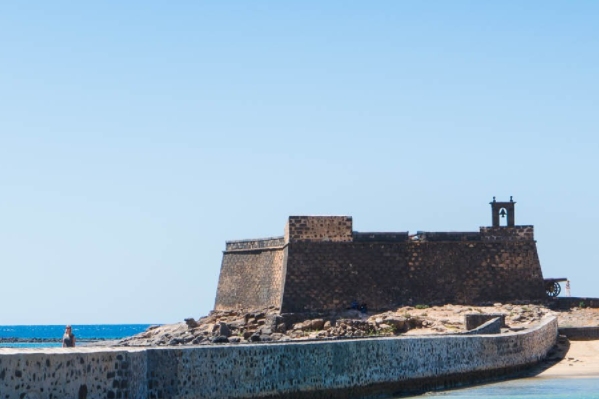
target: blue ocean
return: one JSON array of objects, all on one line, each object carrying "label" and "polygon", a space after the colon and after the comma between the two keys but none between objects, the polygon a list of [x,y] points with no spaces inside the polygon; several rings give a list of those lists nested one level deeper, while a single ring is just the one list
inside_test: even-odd
[{"label": "blue ocean", "polygon": [[562,378],[526,378],[468,388],[449,391],[433,392],[415,397],[416,398],[463,399],[482,398],[505,399],[599,399],[599,378],[574,378],[570,379]]},{"label": "blue ocean", "polygon": [[[60,341],[65,330],[65,325],[18,325],[14,326],[0,326],[0,347],[52,347],[63,346]],[[101,325],[72,325],[72,330],[76,337],[78,343],[83,343],[93,341],[118,339],[137,334],[146,330],[151,324],[125,324],[111,325],[103,324]],[[56,340],[56,342],[34,342],[40,340]],[[6,342],[14,338],[17,342]]]}]

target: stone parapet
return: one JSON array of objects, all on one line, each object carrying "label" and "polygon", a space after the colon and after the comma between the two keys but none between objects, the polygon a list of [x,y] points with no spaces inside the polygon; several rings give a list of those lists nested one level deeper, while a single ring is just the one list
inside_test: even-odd
[{"label": "stone parapet", "polygon": [[256,239],[226,241],[226,248],[225,252],[240,251],[256,250],[265,249],[275,249],[282,248],[285,244],[285,240],[283,236],[278,237],[272,237]]},{"label": "stone parapet", "polygon": [[424,232],[419,234],[420,240],[425,241],[433,242],[440,241],[450,242],[467,241],[481,241],[481,236],[480,232]]},{"label": "stone parapet", "polygon": [[569,340],[599,340],[599,327],[561,327],[558,334],[566,336]]},{"label": "stone parapet", "polygon": [[148,349],[89,349],[83,348],[43,350],[0,349],[0,390],[3,399],[42,398],[162,398],[178,399],[191,398],[219,399],[226,398],[316,398],[334,398],[341,399],[410,393],[433,389],[446,388],[498,378],[541,361],[557,340],[557,320],[549,317],[533,330],[497,335],[467,335],[403,337],[300,343],[199,347],[179,347]]},{"label": "stone parapet", "polygon": [[483,241],[534,241],[534,226],[530,225],[526,226],[498,227],[480,227],[480,233]]},{"label": "stone parapet", "polygon": [[409,232],[353,232],[353,241],[356,242],[404,242],[409,240]]},{"label": "stone parapet", "polygon": [[290,216],[285,228],[285,242],[350,242],[353,240],[352,229],[352,216]]}]

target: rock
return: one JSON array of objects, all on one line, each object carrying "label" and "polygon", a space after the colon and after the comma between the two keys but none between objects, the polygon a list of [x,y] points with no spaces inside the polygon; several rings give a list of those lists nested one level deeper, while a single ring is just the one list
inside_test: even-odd
[{"label": "rock", "polygon": [[231,336],[231,331],[229,327],[226,323],[222,323],[222,321],[219,326],[219,334],[220,336],[229,337]]},{"label": "rock", "polygon": [[198,325],[195,319],[191,318],[188,318],[184,319],[184,320],[186,324],[187,324],[188,328],[192,329],[197,327]]},{"label": "rock", "polygon": [[229,341],[228,337],[224,336],[217,336],[212,339],[212,343],[228,343]]},{"label": "rock", "polygon": [[206,340],[206,338],[202,336],[197,336],[199,337],[195,337],[191,342],[191,344],[199,344],[204,341]]},{"label": "rock", "polygon": [[264,336],[270,335],[274,332],[269,328],[265,327],[261,327],[257,332],[259,335]]},{"label": "rock", "polygon": [[326,321],[324,324],[323,328],[328,330],[329,329],[334,325],[330,322],[332,321]]},{"label": "rock", "polygon": [[256,320],[265,318],[266,314],[265,312],[257,312],[252,315]]},{"label": "rock", "polygon": [[167,345],[170,346],[178,345],[184,342],[179,338],[172,338],[172,339],[168,341]]},{"label": "rock", "polygon": [[228,339],[230,343],[239,343],[241,340],[241,338],[239,337],[229,337]]},{"label": "rock", "polygon": [[513,316],[510,320],[514,322],[517,322],[522,320],[523,319],[522,315],[518,314],[518,315]]},{"label": "rock", "polygon": [[303,322],[301,323],[297,323],[292,326],[292,330],[299,330],[303,331],[305,327],[304,323]]},{"label": "rock", "polygon": [[250,336],[249,339],[250,342],[257,342],[261,341],[261,339],[260,335],[256,334],[254,334]]},{"label": "rock", "polygon": [[280,333],[285,333],[287,330],[285,323],[281,323],[276,326],[276,331]]},{"label": "rock", "polygon": [[407,319],[405,317],[397,316],[388,316],[384,319],[384,323],[392,326],[397,330],[405,330],[407,326],[406,327],[406,323]]},{"label": "rock", "polygon": [[418,328],[422,327],[423,323],[423,320],[415,317],[413,318],[408,319],[407,323],[410,329],[411,328]]},{"label": "rock", "polygon": [[324,326],[325,323],[323,319],[315,319],[310,321],[310,328],[313,330],[322,330]]}]

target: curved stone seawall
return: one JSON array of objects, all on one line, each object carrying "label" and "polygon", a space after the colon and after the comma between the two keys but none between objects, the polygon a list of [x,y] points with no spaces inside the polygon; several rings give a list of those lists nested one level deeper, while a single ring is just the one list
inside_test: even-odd
[{"label": "curved stone seawall", "polygon": [[48,398],[173,398],[180,399],[205,398],[355,398],[453,386],[501,376],[533,364],[543,359],[557,339],[557,320],[551,317],[531,331],[497,335],[427,336],[277,344],[143,349],[95,349],[91,348],[34,350],[0,349],[0,399]]}]

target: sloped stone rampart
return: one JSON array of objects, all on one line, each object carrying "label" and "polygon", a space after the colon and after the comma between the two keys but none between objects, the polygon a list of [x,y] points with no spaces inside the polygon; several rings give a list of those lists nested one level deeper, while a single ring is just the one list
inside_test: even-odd
[{"label": "sloped stone rampart", "polygon": [[223,258],[215,303],[215,310],[223,310],[245,308],[264,308],[272,306],[280,308],[281,304],[282,292],[285,275],[285,266],[286,248],[279,248],[275,249],[244,250],[226,252]]},{"label": "sloped stone rampart", "polygon": [[499,335],[465,335],[386,338],[300,343],[148,349],[95,349],[89,348],[34,350],[0,349],[0,397],[4,399],[59,398],[89,399],[94,398],[170,398],[177,399],[212,398],[352,398],[447,387],[474,382],[483,378],[496,378],[540,361],[555,343],[557,334],[557,320],[545,319],[535,330]]}]

